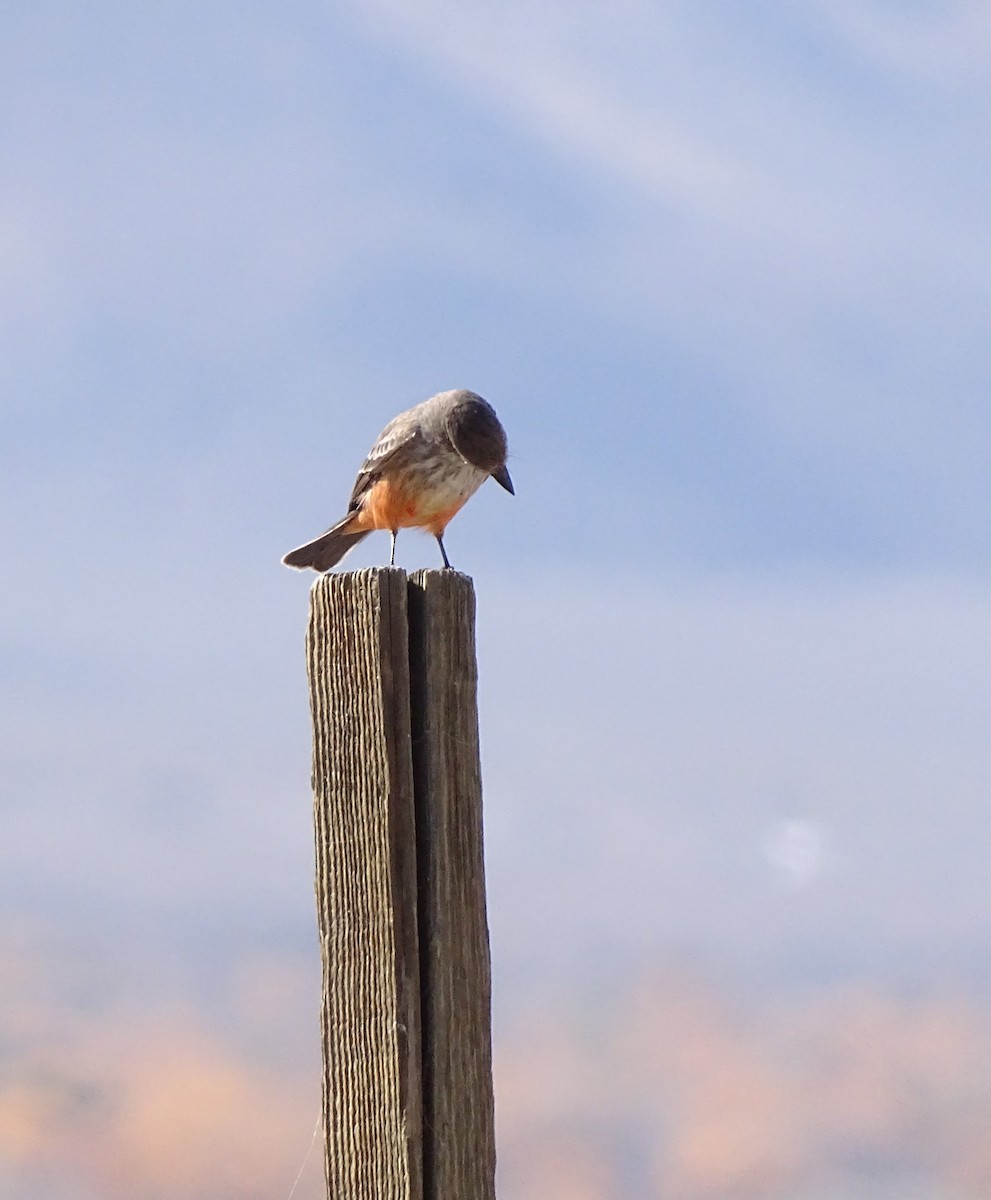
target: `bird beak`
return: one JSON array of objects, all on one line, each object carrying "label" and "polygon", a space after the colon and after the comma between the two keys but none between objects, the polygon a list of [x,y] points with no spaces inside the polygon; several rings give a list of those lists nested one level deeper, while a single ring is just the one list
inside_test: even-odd
[{"label": "bird beak", "polygon": [[491,473],[493,478],[506,490],[512,495],[515,495],[513,484],[507,468],[504,465]]}]

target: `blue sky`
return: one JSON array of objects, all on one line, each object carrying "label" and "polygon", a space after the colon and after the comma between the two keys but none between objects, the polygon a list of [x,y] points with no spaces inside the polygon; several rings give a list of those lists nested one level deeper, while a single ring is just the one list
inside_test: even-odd
[{"label": "blue sky", "polygon": [[[497,970],[505,981],[625,956],[687,955],[774,980],[866,973],[977,977],[991,909],[986,881],[989,665],[988,406],[991,249],[988,233],[991,18],[982,4],[812,0],[805,4],[475,3],[62,3],[12,0],[0,18],[1,535],[7,568],[0,609],[3,906],[10,916],[138,947],[150,931],[191,960],[258,939],[310,948],[312,935],[307,719],[301,647],[308,581],[279,567],[279,556],[339,517],[365,449],[393,413],[445,387],[472,387],[493,402],[509,431],[516,499],[485,487],[449,531],[448,552],[478,587],[491,910]],[[403,566],[434,565],[434,545],[412,533],[399,539]],[[385,537],[367,540],[347,566],[384,562]]]}]

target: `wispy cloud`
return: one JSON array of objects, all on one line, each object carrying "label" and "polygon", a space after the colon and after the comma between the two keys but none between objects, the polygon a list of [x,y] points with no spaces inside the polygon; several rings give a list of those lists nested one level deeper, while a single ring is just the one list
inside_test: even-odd
[{"label": "wispy cloud", "polygon": [[[825,16],[770,15],[764,34],[683,10],[628,3],[619,10],[555,4],[495,11],[436,2],[410,10],[387,0],[366,0],[356,6],[379,37],[398,43],[469,96],[503,114],[563,163],[578,163],[607,197],[598,223],[571,247],[571,261],[557,263],[559,275],[577,282],[587,303],[599,302],[645,328],[666,329],[755,385],[742,400],[776,425],[820,436],[831,426],[870,441],[876,436],[863,410],[903,415],[920,436],[914,406],[931,415],[960,405],[960,387],[933,396],[929,388],[940,370],[959,377],[961,355],[985,359],[976,313],[986,311],[984,217],[978,181],[987,177],[980,111],[937,106],[927,128],[887,105],[884,80],[860,70]],[[888,388],[872,373],[869,400],[857,386],[848,347],[856,324],[880,361],[904,355],[917,382],[892,378]]]},{"label": "wispy cloud", "polygon": [[975,85],[987,98],[987,70],[991,57],[991,16],[981,0],[957,0],[943,5],[905,7],[877,1],[852,3],[847,0],[822,0],[819,6],[824,22],[850,41],[851,45],[873,62],[949,91],[972,93]]},{"label": "wispy cloud", "polygon": [[[689,208],[698,216],[724,216],[754,187],[744,163],[731,150],[686,128],[679,111],[666,111],[651,101],[676,89],[678,38],[683,31],[666,14],[659,19],[640,4],[626,4],[608,14],[589,5],[567,8],[548,3],[535,9],[511,4],[496,12],[438,2],[409,10],[385,0],[366,0],[355,5],[383,36],[406,42],[414,51],[442,69],[468,93],[494,103],[511,113],[527,131],[560,153],[573,155],[679,209]],[[660,46],[660,80],[651,81],[638,69],[649,66],[649,56],[636,51],[638,38],[657,36],[670,42]]]}]

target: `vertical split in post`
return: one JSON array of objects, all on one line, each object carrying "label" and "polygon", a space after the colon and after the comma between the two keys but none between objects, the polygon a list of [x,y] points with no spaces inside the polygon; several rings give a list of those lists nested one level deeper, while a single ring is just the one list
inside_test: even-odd
[{"label": "vertical split in post", "polygon": [[313,775],[317,869],[317,906],[324,979],[321,1016],[324,1069],[323,1104],[327,1185],[333,1200],[422,1200],[422,1116],[419,962],[416,923],[416,868],[410,728],[406,575],[398,569],[323,575],[312,588],[307,650],[314,737]]},{"label": "vertical split in post", "polygon": [[410,659],[414,780],[416,812],[423,1053],[424,1189],[429,1200],[494,1200],[495,1150],[491,1042],[491,975],[485,892],[475,639],[475,598],[471,579],[450,571],[418,571],[409,580]]}]

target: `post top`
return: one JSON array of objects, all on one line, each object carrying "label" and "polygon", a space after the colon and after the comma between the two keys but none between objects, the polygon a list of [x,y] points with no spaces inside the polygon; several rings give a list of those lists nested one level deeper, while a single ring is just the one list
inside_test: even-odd
[{"label": "post top", "polygon": [[[311,590],[323,587],[345,586],[352,585],[365,586],[376,581],[389,582],[405,579],[419,588],[473,588],[472,576],[452,568],[421,568],[408,573],[404,568],[390,566],[362,568],[352,571],[329,571],[318,575],[311,586]],[[334,581],[341,581],[335,585]]]}]

